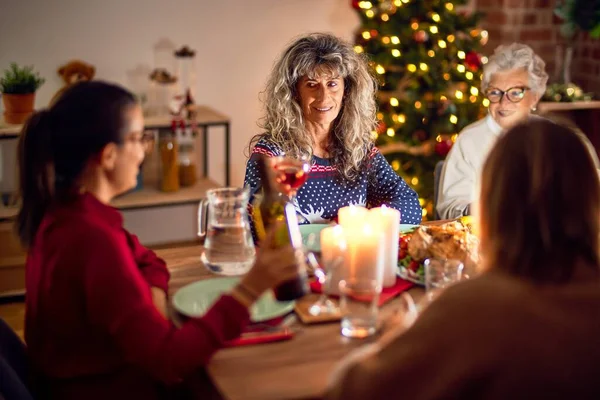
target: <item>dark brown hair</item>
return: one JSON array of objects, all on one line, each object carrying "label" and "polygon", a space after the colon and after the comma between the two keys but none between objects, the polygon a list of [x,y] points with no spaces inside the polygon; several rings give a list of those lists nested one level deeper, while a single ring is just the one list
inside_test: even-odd
[{"label": "dark brown hair", "polygon": [[525,277],[537,282],[564,282],[570,279],[577,261],[598,269],[600,264],[599,245],[600,223],[600,186],[599,177],[591,155],[581,139],[572,129],[540,118],[517,125],[505,133],[498,141],[488,156],[483,169],[479,205],[483,258],[489,267]]},{"label": "dark brown hair", "polygon": [[68,89],[52,107],[35,113],[28,121],[24,127],[18,143],[19,191],[22,202],[16,221],[16,229],[22,244],[26,247],[30,246],[46,211],[54,202],[58,201],[73,189],[79,177],[90,159],[97,154],[109,143],[123,144],[127,128],[125,113],[127,107],[136,104],[136,99],[130,92],[118,86],[98,81],[79,83]]}]

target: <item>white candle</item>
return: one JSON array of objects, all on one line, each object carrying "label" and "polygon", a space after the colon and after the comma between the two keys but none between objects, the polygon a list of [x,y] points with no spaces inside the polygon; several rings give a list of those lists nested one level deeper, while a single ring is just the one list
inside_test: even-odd
[{"label": "white candle", "polygon": [[382,233],[383,255],[383,279],[382,283],[383,287],[390,287],[394,285],[396,281],[396,275],[398,255],[399,237],[400,211],[384,206],[369,210],[369,221],[374,225],[375,229]]},{"label": "white candle", "polygon": [[[321,254],[321,259],[324,270],[329,274],[329,281],[327,284],[329,294],[339,294],[339,281],[345,279],[346,257],[347,248],[346,239],[343,228],[339,225],[335,225],[323,229],[320,234]],[[330,271],[331,267],[334,270]]]},{"label": "white candle", "polygon": [[348,269],[347,270],[347,279],[375,279],[381,284],[383,276],[383,250],[382,235],[372,224],[365,222],[361,228],[346,233],[348,247],[347,260]]},{"label": "white candle", "polygon": [[354,206],[353,205],[349,206],[343,207],[338,210],[338,223],[341,225],[345,232],[349,233],[355,230],[360,230],[363,226],[366,221],[367,221],[368,211],[366,208],[359,206]]}]

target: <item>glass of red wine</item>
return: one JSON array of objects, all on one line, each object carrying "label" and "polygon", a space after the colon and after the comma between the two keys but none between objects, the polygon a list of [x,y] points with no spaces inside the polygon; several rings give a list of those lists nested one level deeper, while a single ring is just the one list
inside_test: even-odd
[{"label": "glass of red wine", "polygon": [[283,193],[287,195],[292,204],[296,204],[296,195],[298,190],[307,180],[310,169],[310,165],[307,157],[294,158],[283,156],[278,156],[273,159],[273,167],[275,170],[275,179]]}]

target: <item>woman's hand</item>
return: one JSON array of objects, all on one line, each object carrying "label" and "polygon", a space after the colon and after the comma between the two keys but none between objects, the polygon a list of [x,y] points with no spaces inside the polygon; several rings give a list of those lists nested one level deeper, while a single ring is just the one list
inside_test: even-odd
[{"label": "woman's hand", "polygon": [[385,331],[378,341],[382,348],[390,342],[403,333],[412,326],[418,317],[419,313],[419,309],[413,298],[409,293],[405,292],[400,297],[400,303],[394,312],[384,321]]},{"label": "woman's hand", "polygon": [[255,301],[267,290],[282,283],[293,279],[297,276],[301,258],[303,254],[301,250],[296,250],[289,244],[279,248],[276,248],[272,245],[275,232],[279,229],[283,229],[283,223],[277,223],[268,230],[267,237],[261,242],[261,246],[257,251],[257,256],[253,267],[243,278],[232,294],[239,301],[247,306],[251,305]]},{"label": "woman's hand", "polygon": [[161,289],[157,287],[151,287],[151,292],[153,303],[160,314],[166,319],[168,319],[166,293]]}]

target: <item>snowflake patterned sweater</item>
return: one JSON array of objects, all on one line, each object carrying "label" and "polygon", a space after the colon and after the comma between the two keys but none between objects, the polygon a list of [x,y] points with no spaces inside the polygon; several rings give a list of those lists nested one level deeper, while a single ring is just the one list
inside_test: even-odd
[{"label": "snowflake patterned sweater", "polygon": [[[395,173],[387,161],[377,148],[373,147],[370,153],[368,166],[351,185],[338,179],[336,166],[331,164],[329,159],[313,156],[311,169],[307,181],[298,191],[295,205],[297,212],[301,215],[310,223],[326,223],[337,219],[338,210],[342,207],[350,205],[356,205],[365,206],[370,208],[385,205],[401,211],[401,223],[408,224],[420,224],[422,217],[422,212],[416,192],[407,185],[402,178]],[[256,144],[247,163],[244,185],[250,187],[250,197],[251,205],[255,194],[261,189],[261,183],[257,168],[257,160],[260,154],[271,157],[283,154],[282,150],[266,138],[261,138]],[[374,178],[368,178],[372,174]]]}]

